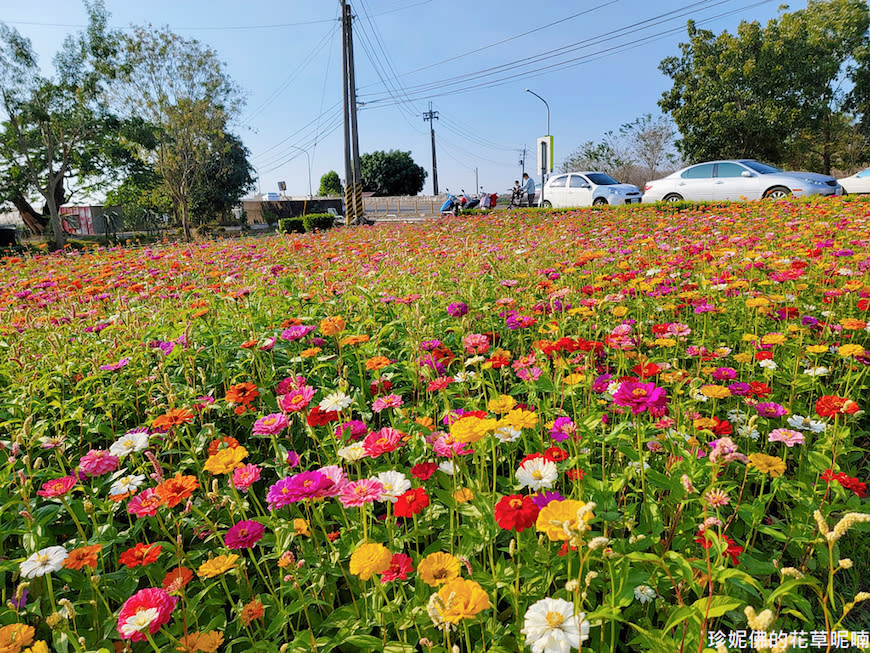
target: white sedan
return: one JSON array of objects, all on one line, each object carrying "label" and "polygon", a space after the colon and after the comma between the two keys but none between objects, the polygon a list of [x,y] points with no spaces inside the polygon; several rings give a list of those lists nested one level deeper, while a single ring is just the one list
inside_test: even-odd
[{"label": "white sedan", "polygon": [[563,208],[596,205],[619,205],[637,203],[641,202],[642,193],[638,187],[630,184],[622,184],[606,174],[599,172],[574,172],[554,176],[548,179],[544,189],[542,207]]},{"label": "white sedan", "polygon": [[844,193],[853,194],[865,194],[870,193],[870,168],[861,171],[851,176],[837,180],[843,188]]}]

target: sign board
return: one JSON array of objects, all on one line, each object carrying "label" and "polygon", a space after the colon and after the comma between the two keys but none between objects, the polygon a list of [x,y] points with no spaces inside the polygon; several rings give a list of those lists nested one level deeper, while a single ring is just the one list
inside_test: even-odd
[{"label": "sign board", "polygon": [[279,181],[278,184],[279,191],[284,192],[286,191],[286,182],[284,181]]},{"label": "sign board", "polygon": [[545,171],[546,174],[552,173],[554,169],[553,160],[554,162],[554,150],[553,146],[554,140],[552,135],[537,138],[537,171],[540,173]]}]

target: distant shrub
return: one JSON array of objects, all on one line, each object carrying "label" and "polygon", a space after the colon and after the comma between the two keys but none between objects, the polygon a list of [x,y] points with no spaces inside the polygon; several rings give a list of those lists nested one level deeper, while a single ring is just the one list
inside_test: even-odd
[{"label": "distant shrub", "polygon": [[278,231],[282,233],[301,233],[305,231],[303,220],[303,218],[297,217],[295,218],[283,218],[278,220]]},{"label": "distant shrub", "polygon": [[335,219],[334,216],[328,213],[319,213],[315,214],[309,214],[302,216],[303,225],[306,232],[310,232],[316,230],[325,230],[332,227]]}]

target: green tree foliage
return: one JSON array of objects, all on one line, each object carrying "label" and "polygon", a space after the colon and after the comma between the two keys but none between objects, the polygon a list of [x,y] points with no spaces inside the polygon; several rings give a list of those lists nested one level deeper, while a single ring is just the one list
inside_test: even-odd
[{"label": "green tree foliage", "polygon": [[405,195],[415,195],[422,190],[427,173],[421,166],[415,164],[409,152],[393,150],[388,152],[378,151],[361,155],[360,160],[363,190],[372,192],[380,196]]},{"label": "green tree foliage", "polygon": [[238,137],[232,134],[226,133],[222,135],[222,147],[208,163],[198,171],[191,195],[191,213],[195,224],[202,224],[215,216],[225,220],[233,207],[237,205],[240,198],[254,186],[253,170],[247,159],[249,152]]},{"label": "green tree foliage", "polygon": [[185,39],[165,29],[158,30],[150,27],[135,29],[125,37],[120,58],[121,83],[118,87],[118,100],[129,116],[138,116],[156,127],[158,142],[156,149],[139,148],[139,157],[153,167],[172,202],[187,240],[191,238],[190,223],[198,180],[204,179],[208,169],[232,143],[227,141],[226,125],[242,106],[240,94],[225,72],[223,65],[215,52],[197,41]]},{"label": "green tree foliage", "polygon": [[725,32],[717,35],[688,23],[689,42],[681,44],[681,56],[663,59],[659,68],[673,80],[673,87],[662,95],[659,105],[671,114],[682,136],[677,145],[685,158],[691,161],[720,158],[747,157],[783,163],[811,150],[817,153],[815,167],[828,172],[832,166],[834,146],[842,135],[836,128],[843,122],[838,118],[851,103],[859,104],[854,92],[843,91],[862,69],[859,59],[866,51],[870,16],[865,0],[810,0],[805,9],[783,14],[763,26],[757,22],[741,22],[735,35]]},{"label": "green tree foliage", "polygon": [[561,172],[582,171],[600,171],[611,175],[619,179],[623,178],[627,170],[636,162],[618,135],[612,131],[607,131],[600,142],[588,141],[582,144],[565,159],[561,166]]},{"label": "green tree foliage", "polygon": [[675,151],[676,128],[672,121],[661,115],[657,116],[647,113],[631,122],[620,125],[619,134],[625,147],[641,168],[647,180],[655,179],[662,170],[676,166],[680,158]]},{"label": "green tree foliage", "polygon": [[[78,183],[80,189],[87,190],[88,184],[106,173],[109,165],[109,143],[117,138],[122,125],[109,111],[105,90],[114,73],[111,62],[116,46],[115,37],[106,31],[107,14],[101,2],[87,3],[90,24],[85,32],[67,38],[54,59],[55,75],[49,78],[42,74],[30,42],[13,28],[0,24],[0,171],[0,200],[12,201],[33,230],[41,232],[44,222],[40,217],[47,214],[51,240],[56,247],[62,247],[66,240],[58,209],[69,198],[65,184]],[[43,198],[46,207],[41,214],[32,208],[28,199],[37,195]]]},{"label": "green tree foliage", "polygon": [[319,196],[343,196],[343,188],[338,173],[331,170],[323,175],[320,181],[320,185],[318,193]]}]

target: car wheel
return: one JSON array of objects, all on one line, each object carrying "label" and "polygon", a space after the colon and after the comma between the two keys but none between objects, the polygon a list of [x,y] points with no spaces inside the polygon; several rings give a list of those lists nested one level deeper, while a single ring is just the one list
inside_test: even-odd
[{"label": "car wheel", "polygon": [[683,201],[684,198],[680,195],[676,193],[667,194],[663,199],[664,202],[678,202]]},{"label": "car wheel", "polygon": [[791,192],[788,188],[781,186],[776,186],[769,189],[764,193],[764,198],[777,200],[785,198],[791,196]]},{"label": "car wheel", "polygon": [[552,208],[552,205],[550,201],[546,200],[544,200],[541,205],[544,208]]},{"label": "car wheel", "polygon": [[602,197],[598,197],[600,198],[595,198],[593,202],[593,206],[598,206],[607,205],[608,203],[606,199]]}]

